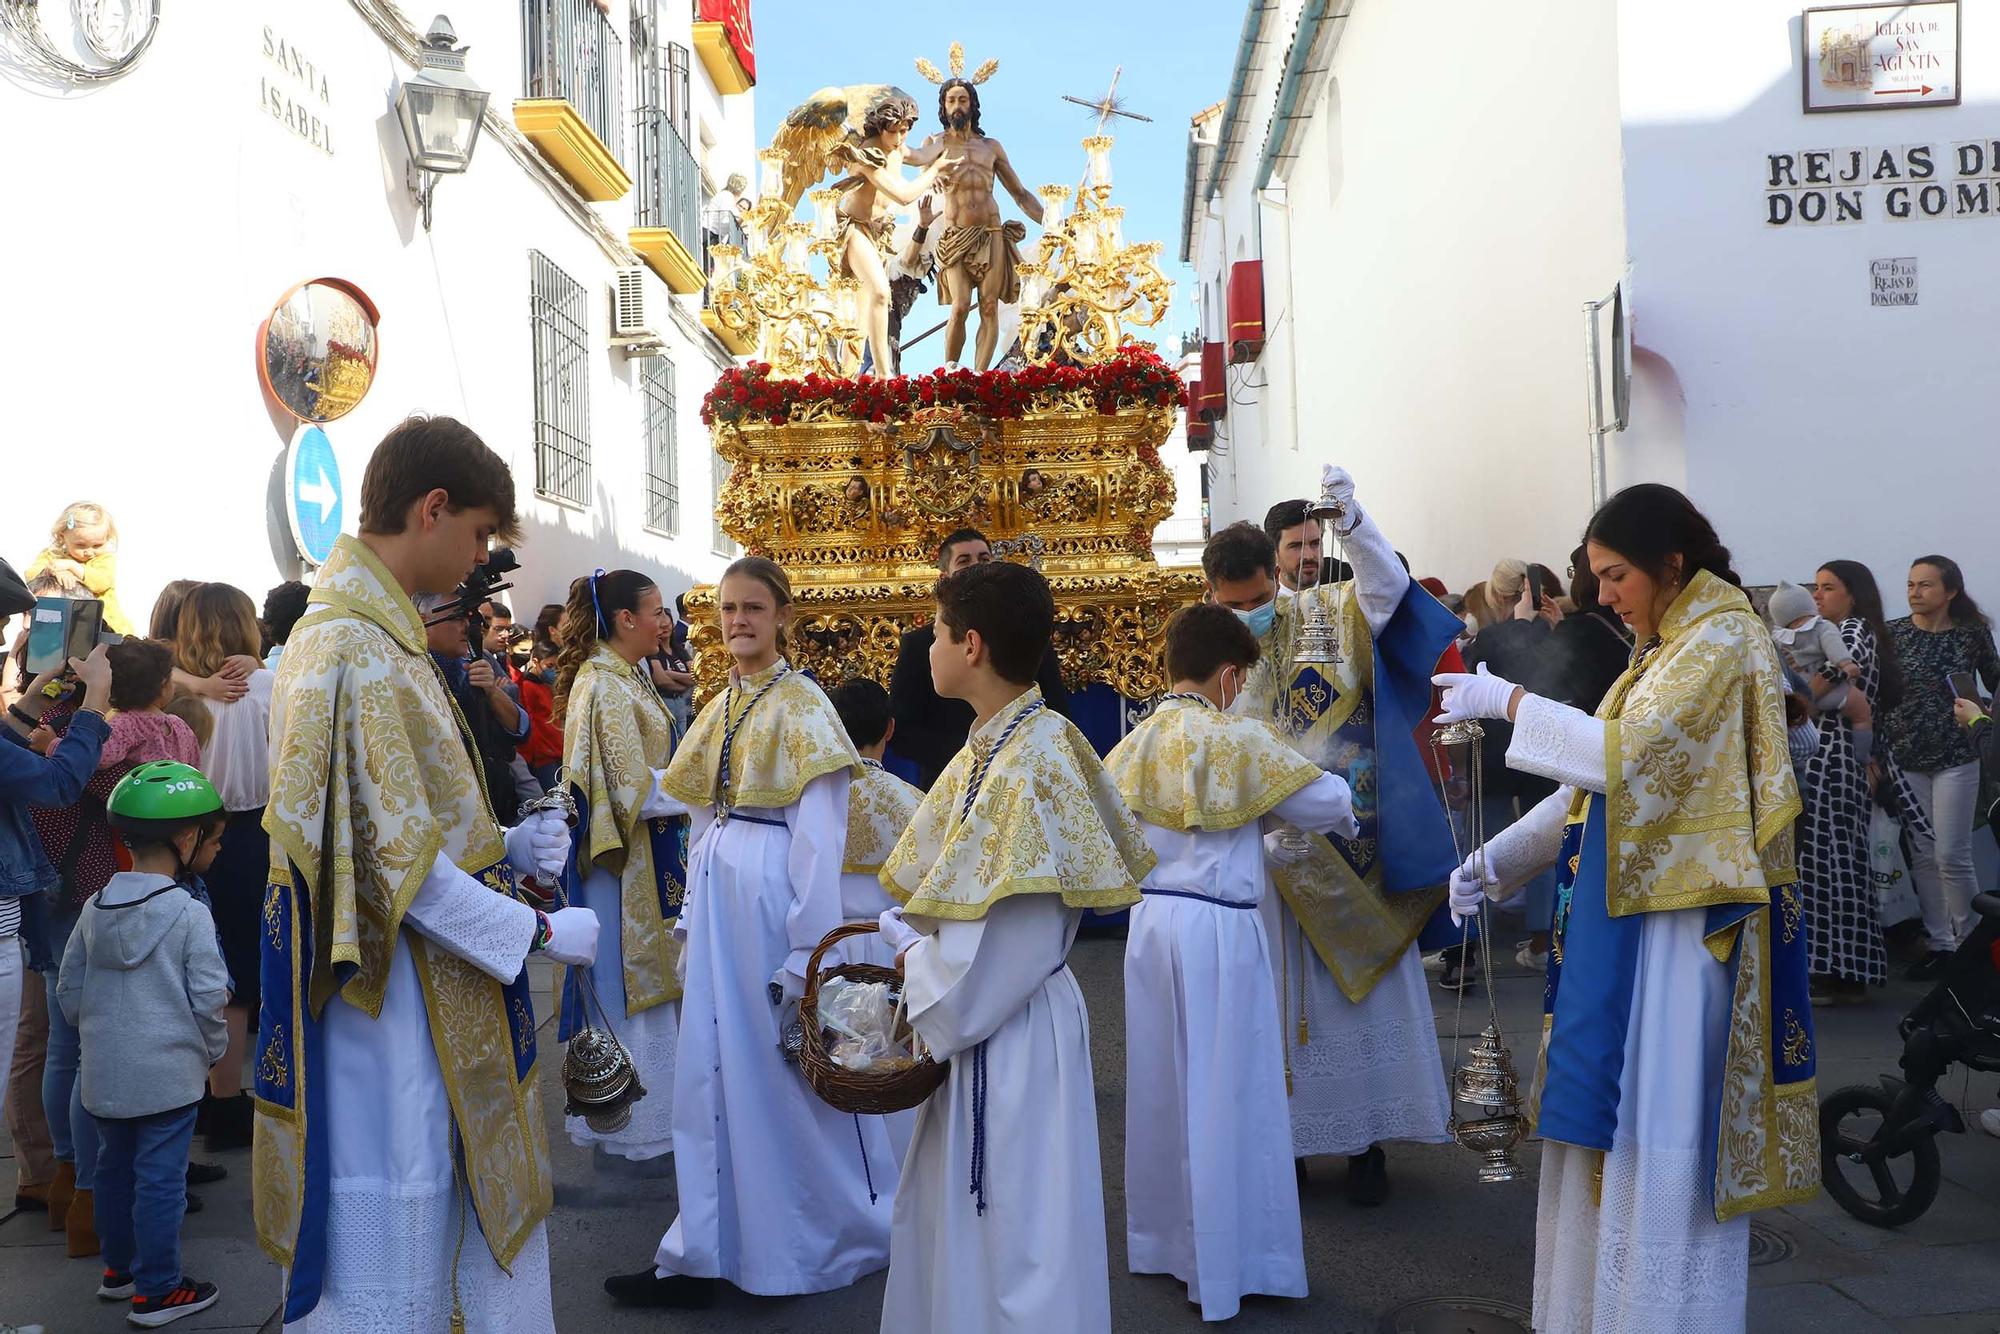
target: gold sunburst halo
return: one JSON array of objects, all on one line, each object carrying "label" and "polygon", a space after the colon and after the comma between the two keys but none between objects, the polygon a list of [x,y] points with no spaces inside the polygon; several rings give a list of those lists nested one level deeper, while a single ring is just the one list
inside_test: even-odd
[{"label": "gold sunburst halo", "polygon": [[999,66],[998,58],[991,58],[978,65],[970,76],[965,75],[965,55],[962,43],[955,41],[949,46],[947,63],[950,71],[949,77],[927,58],[919,56],[915,60],[915,67],[921,75],[934,85],[942,85],[949,78],[963,78],[966,82],[976,86],[982,84],[996,72]]}]

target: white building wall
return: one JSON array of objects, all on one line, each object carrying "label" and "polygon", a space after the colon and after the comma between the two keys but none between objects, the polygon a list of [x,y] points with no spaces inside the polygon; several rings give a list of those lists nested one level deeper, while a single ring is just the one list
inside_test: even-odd
[{"label": "white building wall", "polygon": [[[1911,557],[1940,550],[1963,564],[1970,589],[1989,600],[2000,590],[2000,546],[1992,539],[1993,330],[2000,317],[2000,208],[1972,218],[1898,221],[1886,216],[1883,185],[1868,187],[1860,223],[1772,227],[1766,221],[1767,154],[1852,146],[1938,145],[1935,179],[1952,188],[1954,142],[2000,140],[2000,8],[1972,2],[1963,8],[1961,106],[1810,115],[1801,112],[1800,6],[1790,0],[1621,0],[1619,39],[1625,167],[1641,385],[1653,414],[1612,445],[1613,483],[1683,473],[1689,492],[1714,520],[1749,581],[1806,580],[1825,559],[1857,558],[1874,568],[1892,616],[1903,611],[1902,587]],[[1915,307],[1871,307],[1869,261],[1891,256],[1918,260],[1919,302]]]},{"label": "white building wall", "polygon": [[[297,282],[326,275],[356,283],[380,308],[380,365],[374,386],[356,410],[325,428],[340,455],[348,531],[354,531],[365,461],[386,430],[412,411],[463,418],[513,467],[526,530],[515,610],[529,616],[577,574],[626,564],[655,572],[669,592],[718,572],[709,505],[711,452],[697,412],[723,355],[698,329],[699,297],[675,298],[648,272],[648,309],[678,373],[679,534],[647,532],[639,367],[608,347],[613,255],[570,215],[489,123],[467,174],[441,179],[429,233],[404,189],[405,151],[393,110],[395,86],[412,72],[361,15],[373,0],[302,0],[286,5],[218,2],[168,7],[153,46],[129,76],[59,97],[0,80],[0,111],[12,128],[7,167],[15,198],[16,251],[32,258],[10,269],[10,317],[0,328],[0,436],[11,472],[23,460],[36,485],[0,487],[0,536],[6,556],[24,565],[64,502],[87,497],[109,506],[122,530],[120,597],[141,624],[159,587],[173,578],[226,579],[261,599],[264,588],[299,571],[279,500],[278,473],[294,422],[269,402],[258,378],[256,332],[272,306]],[[535,497],[529,251],[543,252],[589,292],[592,499],[585,509]],[[470,51],[468,70],[507,121],[523,80],[519,5],[486,0],[446,9]],[[753,170],[751,95],[717,98],[696,57],[690,67],[711,175]],[[330,156],[260,109],[260,78],[305,101],[325,124]],[[264,54],[265,26],[311,58],[329,90],[323,105]],[[635,209],[637,192],[593,208],[621,239]],[[669,38],[687,44],[687,6],[665,3]],[[624,162],[634,170],[628,81]],[[626,33],[626,0],[612,0],[612,19]]]},{"label": "white building wall", "polygon": [[[1460,587],[1484,577],[1497,557],[1511,554],[1561,567],[1589,512],[1581,304],[1609,292],[1623,268],[1618,156],[1614,9],[1600,0],[1548,0],[1528,8],[1449,0],[1419,5],[1359,0],[1346,23],[1290,173],[1263,213],[1267,346],[1257,365],[1232,368],[1226,451],[1212,484],[1213,524],[1260,517],[1273,501],[1314,491],[1322,463],[1338,462],[1354,473],[1362,501],[1418,569]],[[1291,23],[1274,34],[1255,127],[1226,184],[1221,212],[1237,236],[1250,217],[1258,158]],[[1203,262],[1223,260],[1202,237]]]}]

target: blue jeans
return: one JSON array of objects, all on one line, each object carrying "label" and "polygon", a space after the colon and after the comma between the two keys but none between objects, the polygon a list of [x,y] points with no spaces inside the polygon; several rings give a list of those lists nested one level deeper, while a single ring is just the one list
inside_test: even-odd
[{"label": "blue jeans", "polygon": [[107,1270],[132,1273],[137,1295],[156,1298],[171,1292],[181,1279],[180,1231],[186,1203],[186,1175],[198,1102],[179,1109],[136,1118],[107,1118],[97,1121],[103,1141],[96,1167],[95,1222]]},{"label": "blue jeans", "polygon": [[[42,1091],[44,1109],[56,1160],[74,1165],[77,1190],[93,1189],[99,1142],[97,1123],[83,1107],[79,1077],[80,1032],[65,1018],[56,999],[57,967],[43,973],[49,1012],[49,1033]],[[49,935],[58,964],[77,918],[72,914],[49,919]]]}]

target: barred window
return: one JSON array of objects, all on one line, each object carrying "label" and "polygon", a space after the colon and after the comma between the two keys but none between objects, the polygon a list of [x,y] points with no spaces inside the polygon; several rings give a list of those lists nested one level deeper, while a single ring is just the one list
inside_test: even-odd
[{"label": "barred window", "polygon": [[715,514],[711,547],[717,554],[728,555],[734,552],[733,541],[723,527],[720,515],[720,503],[723,489],[730,475],[731,464],[718,453],[711,451],[712,505]]},{"label": "barred window", "polygon": [[531,251],[531,322],[533,338],[535,485],[538,494],[586,505],[590,502],[591,480],[588,411],[588,323],[584,288],[538,251]]},{"label": "barred window", "polygon": [[667,47],[667,106],[672,127],[684,143],[692,143],[692,109],[690,83],[690,53],[688,48],[678,43],[669,43]]},{"label": "barred window", "polygon": [[678,532],[679,503],[675,384],[673,363],[663,356],[645,359],[640,383],[644,417],[644,437],[646,444],[646,527],[671,535]]}]

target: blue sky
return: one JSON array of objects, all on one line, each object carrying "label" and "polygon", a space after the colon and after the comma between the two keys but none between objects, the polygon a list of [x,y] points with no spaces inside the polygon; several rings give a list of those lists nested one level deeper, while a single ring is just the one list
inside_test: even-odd
[{"label": "blue sky", "polygon": [[[760,146],[768,143],[784,115],[821,86],[892,82],[912,93],[926,112],[913,140],[935,129],[935,89],[913,66],[919,54],[944,70],[951,41],[964,43],[968,72],[988,58],[999,58],[1001,68],[980,88],[983,129],[1003,142],[1025,185],[1076,184],[1084,164],[1079,141],[1092,130],[1093,113],[1060,100],[1062,93],[1097,98],[1122,64],[1119,94],[1130,109],[1153,117],[1152,124],[1113,119],[1114,202],[1124,204],[1126,239],[1164,242],[1163,266],[1175,283],[1175,304],[1166,322],[1146,335],[1165,348],[1194,323],[1189,271],[1177,263],[1188,119],[1225,93],[1244,12],[1240,0],[1165,0],[1159,3],[1052,3],[1048,0],[1015,0],[1012,4],[839,5],[820,0],[759,0],[753,10],[757,59],[756,120]],[[935,321],[933,298],[925,296],[911,316],[921,330]],[[934,361],[913,351],[912,370]],[[1002,200],[1007,217],[1020,216],[1010,200]],[[922,345],[927,352],[942,340],[935,335]]]}]

